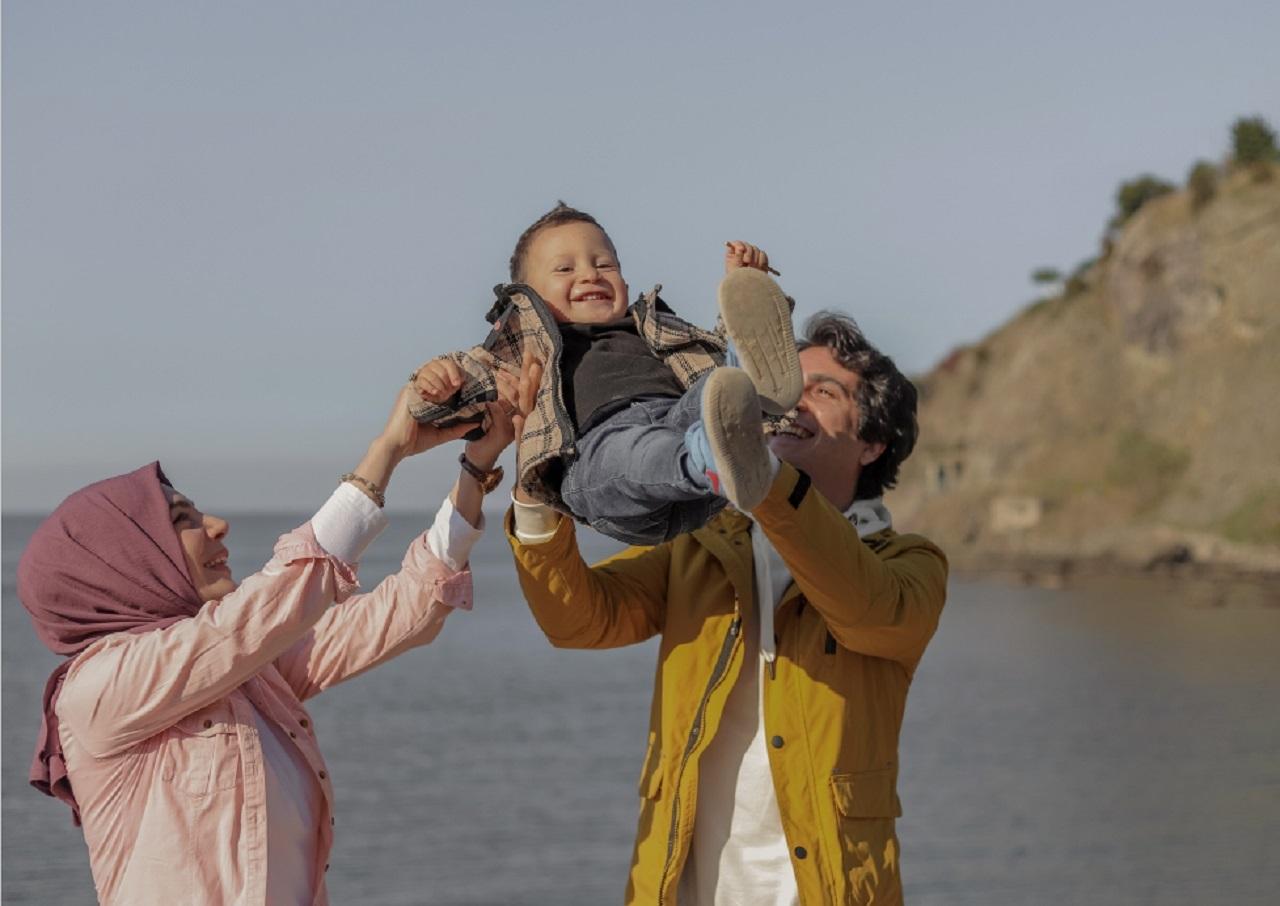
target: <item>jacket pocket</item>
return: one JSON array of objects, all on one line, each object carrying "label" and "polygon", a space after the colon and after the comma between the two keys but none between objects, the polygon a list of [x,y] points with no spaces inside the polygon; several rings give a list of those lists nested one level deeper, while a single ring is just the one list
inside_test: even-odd
[{"label": "jacket pocket", "polygon": [[238,738],[229,703],[222,701],[185,716],[166,731],[163,743],[162,778],[194,798],[204,796],[215,790],[231,789],[239,784],[240,771]]},{"label": "jacket pocket", "polygon": [[868,771],[833,775],[829,781],[837,811],[843,816],[849,818],[899,818],[902,813],[900,801],[895,789],[896,773],[892,767]]},{"label": "jacket pocket", "polygon": [[901,815],[900,801],[896,793],[896,769],[890,768],[834,775],[830,779],[830,786],[838,818],[841,866],[846,892],[842,901],[858,905],[903,902],[898,863],[898,847],[893,820]]},{"label": "jacket pocket", "polygon": [[659,796],[662,784],[661,755],[660,746],[655,736],[651,734],[642,769],[638,786],[638,794],[643,798],[649,800],[656,800]]}]

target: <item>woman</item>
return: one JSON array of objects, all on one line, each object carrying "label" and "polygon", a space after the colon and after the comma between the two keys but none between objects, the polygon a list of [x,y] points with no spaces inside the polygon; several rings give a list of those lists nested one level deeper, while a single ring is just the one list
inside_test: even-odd
[{"label": "woman", "polygon": [[[493,426],[485,437],[466,446],[463,472],[430,531],[412,542],[400,571],[367,594],[354,596],[359,555],[385,525],[382,494],[399,461],[461,435],[470,425],[440,430],[419,426],[407,413],[411,390],[406,386],[365,457],[309,522],[280,538],[265,569],[237,585],[227,566],[226,521],[202,513],[170,485],[157,463],[85,488],[69,497],[35,532],[18,566],[18,592],[43,642],[69,659],[51,675],[44,696],[44,718],[31,775],[34,786],[68,803],[83,828],[98,896],[103,903],[320,904],[327,902],[324,879],[332,838],[332,788],[303,700],[431,639],[455,607],[470,608],[469,548],[480,535],[482,494],[493,485],[492,464],[514,435],[506,404],[490,404]],[[379,740],[370,740],[370,769],[377,771]]]}]

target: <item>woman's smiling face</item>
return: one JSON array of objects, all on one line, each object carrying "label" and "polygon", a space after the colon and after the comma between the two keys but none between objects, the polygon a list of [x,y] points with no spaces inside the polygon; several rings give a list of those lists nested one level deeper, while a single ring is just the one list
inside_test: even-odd
[{"label": "woman's smiling face", "polygon": [[165,487],[165,495],[169,502],[170,518],[186,559],[189,576],[202,601],[219,600],[237,587],[228,564],[228,550],[222,542],[229,530],[229,525],[225,520],[202,513],[191,500],[172,488]]},{"label": "woman's smiling face", "polygon": [[604,231],[596,225],[583,222],[571,222],[539,230],[530,243],[521,271],[523,279],[550,307],[557,321],[582,324],[606,323],[618,320],[625,314],[628,304],[628,288],[622,276],[616,252]]}]

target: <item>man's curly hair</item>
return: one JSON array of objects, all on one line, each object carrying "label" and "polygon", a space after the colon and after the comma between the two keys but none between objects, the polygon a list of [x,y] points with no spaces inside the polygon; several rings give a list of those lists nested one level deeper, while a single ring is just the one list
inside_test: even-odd
[{"label": "man's curly hair", "polygon": [[819,346],[828,348],[838,363],[859,376],[857,399],[860,415],[858,435],[864,442],[885,444],[884,452],[860,472],[855,499],[876,498],[895,485],[900,467],[913,450],[918,436],[916,388],[899,370],[893,361],[869,343],[854,320],[848,316],[834,311],[820,311],[807,321],[802,339],[798,343],[800,349]]}]

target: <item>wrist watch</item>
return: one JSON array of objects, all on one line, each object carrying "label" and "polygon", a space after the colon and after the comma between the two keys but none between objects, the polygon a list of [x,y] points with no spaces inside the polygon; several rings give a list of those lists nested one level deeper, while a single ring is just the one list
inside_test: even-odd
[{"label": "wrist watch", "polygon": [[459,455],[459,462],[463,470],[480,484],[482,493],[487,494],[497,488],[503,480],[504,470],[500,465],[491,470],[487,471],[481,469],[468,460],[465,451]]}]

